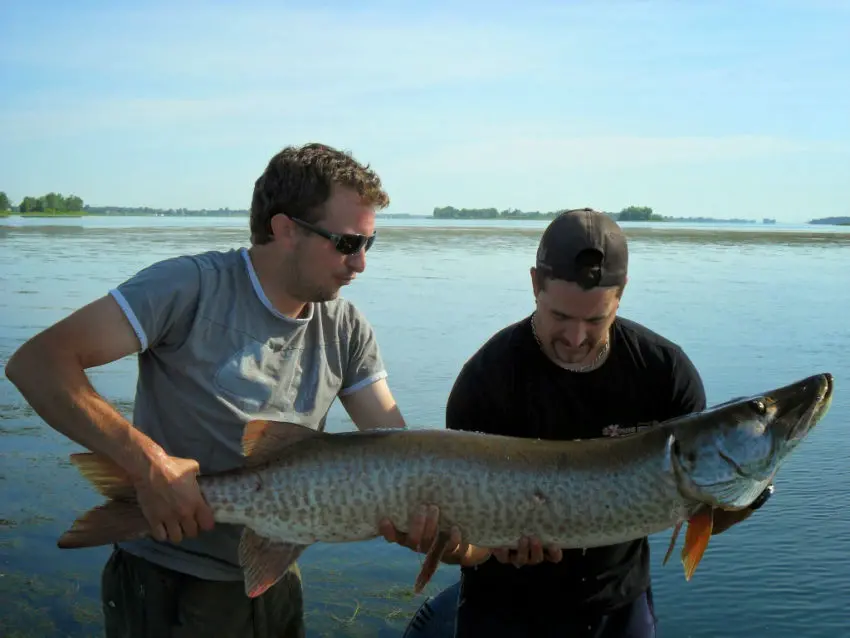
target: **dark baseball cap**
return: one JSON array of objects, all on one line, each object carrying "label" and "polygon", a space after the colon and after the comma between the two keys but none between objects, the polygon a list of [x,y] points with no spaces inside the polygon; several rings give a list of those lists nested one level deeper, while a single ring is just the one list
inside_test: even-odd
[{"label": "dark baseball cap", "polygon": [[626,238],[620,226],[607,214],[588,208],[563,211],[547,226],[541,238],[537,253],[537,269],[550,277],[576,283],[584,288],[621,286],[626,283],[628,264],[628,251]]}]

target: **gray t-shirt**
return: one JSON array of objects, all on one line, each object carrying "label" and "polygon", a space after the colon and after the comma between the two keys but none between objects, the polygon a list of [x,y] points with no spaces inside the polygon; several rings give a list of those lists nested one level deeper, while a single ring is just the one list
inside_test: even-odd
[{"label": "gray t-shirt", "polygon": [[[350,302],[341,299],[310,305],[308,317],[291,320],[275,310],[263,292],[246,249],[177,257],[152,264],[111,291],[143,345],[138,357],[138,382],[133,418],[134,425],[174,456],[197,459],[202,473],[212,473],[240,466],[243,425],[251,419],[266,418],[299,423],[322,431],[329,408],[337,396],[347,394],[387,376],[371,325]],[[176,570],[207,579],[241,580],[237,549],[242,527],[217,523],[213,530],[174,545],[147,539],[120,544],[129,552]]]}]

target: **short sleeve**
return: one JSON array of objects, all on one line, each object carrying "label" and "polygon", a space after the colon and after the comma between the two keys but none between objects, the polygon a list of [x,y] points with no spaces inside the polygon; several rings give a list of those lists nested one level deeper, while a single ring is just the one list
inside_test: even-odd
[{"label": "short sleeve", "polygon": [[377,339],[373,328],[366,318],[352,305],[350,305],[346,325],[344,338],[347,343],[348,359],[345,370],[340,396],[351,394],[387,376]]},{"label": "short sleeve", "polygon": [[691,360],[681,348],[676,348],[673,353],[672,368],[671,418],[705,410],[707,402],[703,381],[699,373]]},{"label": "short sleeve", "polygon": [[189,257],[176,257],[157,262],[143,269],[110,291],[132,326],[141,344],[141,352],[158,346],[171,347],[179,346],[185,339],[192,324],[197,309],[200,287],[200,271],[196,263]]}]

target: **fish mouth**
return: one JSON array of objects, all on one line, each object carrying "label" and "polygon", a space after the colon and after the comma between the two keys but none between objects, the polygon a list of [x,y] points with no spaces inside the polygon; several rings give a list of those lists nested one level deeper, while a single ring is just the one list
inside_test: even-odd
[{"label": "fish mouth", "polygon": [[[830,408],[834,391],[834,379],[831,373],[822,373],[802,380],[784,389],[775,397],[775,401],[781,406],[786,402],[792,404],[788,407],[780,410],[793,418],[793,413],[798,410],[800,405],[805,405],[796,418],[796,423],[788,430],[787,440],[797,441],[805,437],[823,418]],[[783,418],[785,414],[779,417]]]},{"label": "fish mouth", "polygon": [[826,372],[823,376],[824,385],[821,396],[819,400],[815,417],[819,421],[824,416],[831,406],[834,388],[834,379],[832,375]]},{"label": "fish mouth", "polygon": [[[732,469],[735,475],[717,483],[701,484],[682,463],[677,436],[671,432],[667,441],[667,460],[680,494],[686,498],[726,509],[757,495],[753,490],[760,489],[770,481],[784,458],[791,453],[825,415],[829,409],[834,392],[834,379],[830,372],[814,375],[763,394],[728,402],[715,407],[725,419],[740,423],[755,419],[770,431],[771,449],[761,463],[742,466],[727,449],[715,448],[720,459]],[[756,418],[752,412],[755,408],[760,416]],[[746,412],[741,411],[746,404]]]},{"label": "fish mouth", "polygon": [[768,427],[774,430],[781,442],[796,443],[806,436],[809,432],[828,412],[834,391],[834,378],[829,372],[813,375],[763,394],[752,397],[757,405],[761,405],[763,413],[766,405],[768,411],[772,413]]}]

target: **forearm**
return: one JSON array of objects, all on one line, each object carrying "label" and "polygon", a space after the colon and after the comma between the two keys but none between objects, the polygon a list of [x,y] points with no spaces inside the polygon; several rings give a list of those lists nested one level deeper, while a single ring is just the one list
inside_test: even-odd
[{"label": "forearm", "polygon": [[[81,366],[70,358],[39,351],[39,345],[31,343],[24,346],[8,363],[6,369],[7,376],[39,416],[51,427],[87,449],[105,456],[123,468],[134,481],[147,475],[152,464],[165,454],[161,447],[133,426],[95,390]],[[50,374],[44,374],[44,368],[49,368]]]},{"label": "forearm", "polygon": [[406,428],[406,423],[385,379],[381,379],[363,388],[352,394],[341,396],[341,403],[358,429],[363,430],[401,428]]}]

